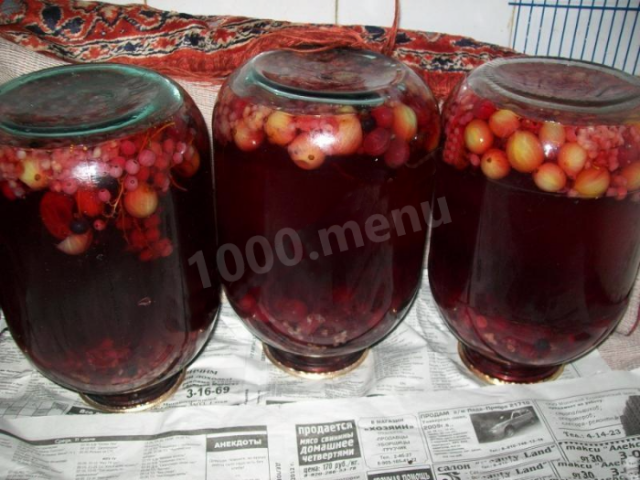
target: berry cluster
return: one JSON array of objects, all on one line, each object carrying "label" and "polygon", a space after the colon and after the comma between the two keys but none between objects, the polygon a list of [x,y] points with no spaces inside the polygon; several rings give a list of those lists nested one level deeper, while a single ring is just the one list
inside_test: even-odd
[{"label": "berry cluster", "polygon": [[170,239],[162,237],[160,227],[161,197],[167,194],[172,185],[180,188],[174,178],[174,173],[184,178],[193,176],[199,169],[201,159],[197,149],[193,146],[196,130],[189,126],[184,116],[176,114],[169,122],[125,138],[110,140],[91,146],[78,145],[49,149],[29,149],[11,146],[0,146],[0,190],[7,199],[14,201],[38,191],[44,192],[40,201],[40,214],[44,225],[50,234],[58,240],[57,249],[69,255],[80,255],[89,249],[97,233],[105,230],[111,222],[122,232],[130,250],[138,254],[142,261],[168,256],[174,251]]},{"label": "berry cluster", "polygon": [[440,135],[438,114],[421,97],[408,93],[402,100],[392,99],[379,106],[371,108],[354,108],[346,105],[336,110],[327,105],[325,110],[315,115],[287,113],[279,110],[273,110],[265,105],[252,103],[249,99],[238,97],[227,90],[222,94],[217,107],[214,135],[217,141],[223,144],[233,142],[241,151],[250,152],[258,149],[265,141],[286,148],[292,161],[301,169],[310,170],[320,168],[329,156],[365,155],[376,158],[382,158],[389,168],[398,168],[406,163],[413,151],[432,151],[438,146]]},{"label": "berry cluster", "polygon": [[[537,188],[545,192],[565,194],[570,197],[595,198],[605,196],[623,199],[640,188],[640,123],[615,126],[569,126],[554,122],[533,120],[519,115],[508,109],[501,109],[487,100],[480,99],[469,89],[459,92],[457,98],[448,104],[444,114],[446,141],[444,149],[444,161],[462,170],[468,167],[479,168],[486,177],[495,180],[507,178],[510,174],[530,174]],[[633,198],[640,200],[640,196],[635,192]]]}]

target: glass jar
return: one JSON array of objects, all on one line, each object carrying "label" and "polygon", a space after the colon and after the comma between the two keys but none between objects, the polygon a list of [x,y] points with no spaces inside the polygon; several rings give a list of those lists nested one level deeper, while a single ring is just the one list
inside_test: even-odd
[{"label": "glass jar", "polygon": [[96,64],[47,69],[21,77],[0,86],[0,303],[14,340],[37,369],[52,381],[81,393],[90,404],[107,411],[134,410],[152,406],[168,396],[180,383],[185,367],[202,347],[210,334],[219,305],[219,287],[213,270],[203,270],[209,276],[203,280],[193,258],[199,252],[215,254],[214,203],[207,128],[201,114],[187,93],[173,81],[146,69],[114,64]]},{"label": "glass jar", "polygon": [[461,355],[466,364],[483,377],[494,382],[535,382],[556,377],[562,365],[590,352],[612,332],[626,310],[640,261],[640,80],[616,70],[590,63],[546,58],[497,59],[476,69],[459,85],[446,104],[443,114],[446,132],[444,152],[436,174],[436,195],[445,197],[452,221],[432,231],[428,270],[433,295],[451,329],[461,342]]},{"label": "glass jar", "polygon": [[235,72],[222,87],[214,113],[214,148],[220,242],[218,265],[230,303],[254,334],[264,342],[267,357],[289,372],[325,376],[346,372],[363,360],[366,348],[383,338],[404,316],[420,284],[425,244],[433,168],[432,154],[438,145],[440,129],[437,106],[427,85],[406,66],[388,57],[368,51],[333,50],[317,53],[274,51],[259,55]]}]

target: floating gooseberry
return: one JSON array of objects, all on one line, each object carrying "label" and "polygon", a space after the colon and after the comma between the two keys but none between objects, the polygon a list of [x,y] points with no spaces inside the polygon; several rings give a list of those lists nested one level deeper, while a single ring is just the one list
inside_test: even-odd
[{"label": "floating gooseberry", "polygon": [[357,116],[352,114],[337,115],[338,129],[332,142],[328,142],[327,153],[334,155],[349,155],[355,153],[362,143],[363,134],[361,125]]},{"label": "floating gooseberry", "polygon": [[189,178],[196,174],[199,168],[201,163],[201,159],[200,155],[198,151],[194,149],[190,157],[184,158],[182,162],[178,164],[174,167],[175,171],[180,175],[184,177]]},{"label": "floating gooseberry", "polygon": [[321,148],[315,142],[310,133],[305,132],[299,135],[289,144],[288,149],[289,155],[296,164],[298,166],[306,170],[310,170],[318,168],[324,163],[325,155]]},{"label": "floating gooseberry", "polygon": [[542,190],[548,192],[557,192],[565,187],[567,180],[565,172],[556,163],[543,163],[537,170],[533,172],[533,178],[536,185]]},{"label": "floating gooseberry", "polygon": [[523,173],[530,173],[537,169],[544,161],[544,155],[540,141],[536,135],[528,131],[515,131],[509,138],[507,144],[506,151],[508,159],[512,167],[516,170]]},{"label": "floating gooseberry", "polygon": [[519,116],[510,110],[505,109],[501,109],[492,114],[489,120],[489,126],[493,134],[500,138],[506,138],[513,134],[520,126]]},{"label": "floating gooseberry", "polygon": [[404,104],[400,103],[393,108],[393,130],[396,136],[406,141],[411,141],[415,136],[417,132],[417,118],[416,114],[412,108]]},{"label": "floating gooseberry", "polygon": [[269,116],[266,122],[264,129],[267,135],[269,142],[278,145],[284,146],[289,144],[296,137],[296,127],[292,116],[284,112],[276,111]]},{"label": "floating gooseberry", "polygon": [[485,176],[491,179],[496,180],[503,178],[509,174],[511,167],[505,153],[502,150],[493,148],[487,151],[482,157],[480,161],[480,167]]},{"label": "floating gooseberry", "polygon": [[91,243],[92,237],[92,231],[90,230],[83,234],[71,234],[56,246],[59,250],[69,255],[78,255],[84,253],[89,247]]},{"label": "floating gooseberry", "polygon": [[640,161],[635,161],[624,167],[621,173],[627,181],[626,187],[628,191],[632,191],[640,189]]},{"label": "floating gooseberry", "polygon": [[248,127],[244,121],[239,121],[233,130],[233,136],[236,146],[241,150],[247,152],[255,150],[261,145],[264,139],[264,135],[263,130],[255,130]]},{"label": "floating gooseberry", "polygon": [[574,188],[580,196],[590,198],[595,198],[604,194],[607,190],[609,186],[611,177],[609,171],[605,169],[595,168],[590,168],[580,172],[575,181]]},{"label": "floating gooseberry", "polygon": [[156,192],[152,187],[145,183],[141,183],[136,190],[127,192],[124,197],[124,204],[125,208],[130,215],[136,218],[146,218],[156,211],[158,204],[158,196]]},{"label": "floating gooseberry", "polygon": [[488,125],[484,120],[474,119],[465,127],[464,134],[464,141],[467,149],[473,153],[480,155],[484,154],[493,145],[493,134]]},{"label": "floating gooseberry", "polygon": [[587,161],[588,156],[586,150],[578,144],[573,142],[563,144],[558,154],[558,164],[570,178],[574,178],[581,171],[582,171]]},{"label": "floating gooseberry", "polygon": [[554,122],[544,122],[539,131],[539,138],[543,145],[543,148],[548,157],[550,152],[563,146],[566,139],[565,129],[561,124]]},{"label": "floating gooseberry", "polygon": [[40,190],[46,187],[49,183],[49,179],[47,175],[36,158],[27,158],[22,161],[23,170],[19,178],[24,183],[33,190]]}]

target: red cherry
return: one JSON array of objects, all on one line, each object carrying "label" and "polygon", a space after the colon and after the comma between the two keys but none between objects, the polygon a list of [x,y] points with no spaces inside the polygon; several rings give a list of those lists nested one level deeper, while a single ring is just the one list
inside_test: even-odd
[{"label": "red cherry", "polygon": [[382,128],[389,128],[392,126],[394,117],[392,109],[386,106],[379,106],[372,110],[371,114],[376,121],[377,125]]},{"label": "red cherry", "polygon": [[367,155],[374,156],[382,155],[389,147],[391,140],[391,134],[389,130],[378,127],[368,134],[365,138],[363,144],[364,151]]},{"label": "red cherry", "polygon": [[100,199],[97,191],[82,189],[77,191],[75,196],[79,212],[89,217],[95,217],[99,215],[103,212],[103,203]]},{"label": "red cherry", "polygon": [[407,142],[400,138],[396,138],[392,140],[387,151],[384,156],[385,163],[392,168],[397,168],[401,166],[406,163],[409,158],[410,154],[410,150],[409,146]]},{"label": "red cherry", "polygon": [[72,198],[60,193],[46,192],[43,196],[40,205],[40,214],[43,222],[48,231],[55,237],[62,240],[71,235],[70,224],[73,219],[74,202]]}]

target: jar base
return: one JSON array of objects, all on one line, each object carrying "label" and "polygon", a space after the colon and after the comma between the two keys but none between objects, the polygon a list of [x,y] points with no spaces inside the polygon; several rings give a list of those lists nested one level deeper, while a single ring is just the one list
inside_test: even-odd
[{"label": "jar base", "polygon": [[263,349],[266,356],[273,364],[290,375],[308,379],[328,379],[338,377],[347,374],[362,364],[368,355],[369,349],[364,350],[346,355],[330,357],[314,357],[292,354],[272,347],[263,343]]},{"label": "jar base", "polygon": [[539,383],[556,380],[564,370],[564,365],[545,367],[528,366],[498,362],[472,350],[460,343],[458,343],[458,351],[461,359],[465,366],[477,377],[489,384],[495,385],[512,384],[528,384]]},{"label": "jar base", "polygon": [[137,412],[149,409],[161,404],[173,395],[179,388],[183,382],[186,374],[186,369],[182,371],[158,384],[126,394],[112,395],[100,395],[80,393],[80,397],[90,406],[102,412],[111,413]]}]

